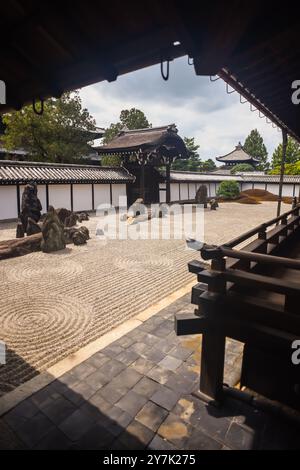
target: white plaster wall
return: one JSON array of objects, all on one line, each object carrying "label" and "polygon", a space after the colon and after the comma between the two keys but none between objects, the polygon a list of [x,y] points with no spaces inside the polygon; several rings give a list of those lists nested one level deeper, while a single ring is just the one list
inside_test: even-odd
[{"label": "white plaster wall", "polygon": [[268,182],[266,190],[276,195],[278,195],[279,191],[279,185],[277,184],[271,183],[269,184]]},{"label": "white plaster wall", "polygon": [[216,195],[216,187],[215,183],[210,183],[209,186],[209,196],[211,197],[215,197]]},{"label": "white plaster wall", "polygon": [[180,186],[180,199],[183,200],[187,200],[189,199],[188,194],[188,184],[186,183],[181,183]]},{"label": "white plaster wall", "polygon": [[97,207],[101,204],[110,204],[110,184],[94,184],[94,207],[96,211]]},{"label": "white plaster wall", "polygon": [[177,183],[171,183],[170,186],[170,198],[172,202],[175,201],[179,201],[179,184]]},{"label": "white plaster wall", "polygon": [[[37,185],[37,195],[41,203],[42,207],[42,213],[46,213],[47,212],[46,199],[46,185]],[[21,206],[22,196],[25,186],[26,185],[19,186],[20,190],[20,208]]]},{"label": "white plaster wall", "polygon": [[292,184],[284,184],[283,187],[283,196],[288,196],[293,197],[294,193],[294,185]]},{"label": "white plaster wall", "polygon": [[247,190],[252,189],[252,183],[244,183],[244,181],[241,185],[241,191],[243,191]]},{"label": "white plaster wall", "polygon": [[0,220],[17,218],[18,214],[17,201],[17,195],[16,184],[11,186],[0,186]]},{"label": "white plaster wall", "polygon": [[[116,207],[119,207],[121,201],[121,205],[124,204],[124,198],[128,197],[127,196],[126,188],[126,184],[112,184],[112,205]],[[120,197],[122,197],[122,201],[119,200]]]},{"label": "white plaster wall", "polygon": [[194,200],[195,199],[196,191],[195,183],[189,183],[189,198],[190,200]]},{"label": "white plaster wall", "polygon": [[259,183],[255,182],[254,185],[254,189],[258,189],[265,190],[265,183]]},{"label": "white plaster wall", "polygon": [[92,184],[73,184],[73,210],[76,211],[92,210]]},{"label": "white plaster wall", "polygon": [[161,203],[165,203],[166,201],[166,190],[165,192],[166,184],[164,183],[160,183],[159,186],[159,202]]},{"label": "white plaster wall", "polygon": [[56,209],[61,208],[65,208],[71,210],[71,191],[70,184],[50,184],[48,185],[49,191],[49,205],[51,205]]}]

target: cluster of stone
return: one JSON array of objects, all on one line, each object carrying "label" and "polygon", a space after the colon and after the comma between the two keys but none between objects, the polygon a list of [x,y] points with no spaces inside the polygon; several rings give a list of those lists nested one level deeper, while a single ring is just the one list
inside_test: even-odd
[{"label": "cluster of stone", "polygon": [[22,199],[20,219],[17,225],[16,233],[16,237],[20,238],[24,237],[25,233],[29,236],[41,232],[42,237],[41,244],[42,251],[47,253],[64,249],[67,243],[73,243],[77,245],[85,244],[90,237],[87,227],[82,226],[78,228],[76,226],[77,222],[89,220],[88,214],[84,212],[77,214],[65,208],[56,209],[49,205],[48,212],[41,217],[42,206],[37,196],[37,188],[36,184],[29,184],[25,186]]},{"label": "cluster of stone", "polygon": [[22,196],[21,207],[20,219],[18,222],[16,232],[16,238],[22,238],[26,233],[28,237],[29,236],[41,232],[41,227],[38,223],[41,217],[41,213],[42,207],[41,203],[37,195],[37,186],[34,182],[26,185],[23,192]]},{"label": "cluster of stone", "polygon": [[42,251],[48,253],[64,249],[66,245],[64,233],[64,225],[60,220],[55,210],[52,206],[49,206],[47,214],[43,222],[42,231],[42,236],[41,247]]}]

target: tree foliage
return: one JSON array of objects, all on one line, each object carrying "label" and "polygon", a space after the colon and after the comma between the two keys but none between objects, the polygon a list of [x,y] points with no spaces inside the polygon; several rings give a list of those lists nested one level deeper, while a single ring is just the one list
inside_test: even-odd
[{"label": "tree foliage", "polygon": [[128,130],[137,129],[148,128],[153,126],[148,120],[144,112],[140,110],[135,108],[127,109],[121,111],[118,123],[111,123],[109,127],[105,131],[103,141],[104,145],[105,144],[109,143],[123,128],[127,128]]},{"label": "tree foliage", "polygon": [[31,106],[25,106],[19,111],[6,114],[3,118],[6,128],[3,138],[4,146],[10,150],[17,148],[22,148],[26,150],[34,160],[53,162],[73,162],[90,153],[91,149],[87,142],[88,138],[88,133],[84,131],[93,131],[97,128],[95,121],[89,113],[87,109],[82,108],[82,103],[78,92],[64,93],[60,99],[49,99],[44,104],[44,111],[42,115],[35,114]]},{"label": "tree foliage", "polygon": [[117,154],[112,154],[114,155],[103,155],[101,159],[101,166],[105,166],[120,167],[122,162],[122,160],[121,156]]},{"label": "tree foliage", "polygon": [[244,143],[243,148],[246,152],[254,158],[260,159],[260,164],[256,167],[261,170],[268,170],[268,155],[267,150],[262,137],[257,129],[252,129],[250,133],[246,138]]},{"label": "tree foliage", "polygon": [[231,170],[231,174],[235,174],[239,172],[250,172],[255,170],[253,166],[251,164],[243,163],[242,164],[238,164],[234,166]]},{"label": "tree foliage", "polygon": [[221,197],[225,199],[235,199],[240,193],[239,185],[237,181],[233,180],[229,180],[225,181],[222,181],[219,186],[217,192],[217,196]]},{"label": "tree foliage", "polygon": [[176,160],[172,165],[172,170],[191,171],[210,171],[215,170],[216,166],[213,160],[211,159],[204,161],[201,160],[198,150],[201,147],[195,143],[195,139],[193,136],[192,138],[184,137],[183,141],[184,140],[189,156],[187,159],[180,159]]},{"label": "tree foliage", "polygon": [[201,171],[212,171],[216,169],[216,165],[214,161],[212,159],[208,159],[202,162],[200,167]]},{"label": "tree foliage", "polygon": [[[300,173],[300,160],[299,160],[294,163],[287,163],[285,166],[285,172],[283,172],[287,175],[299,175]],[[280,174],[281,168],[280,164],[279,166],[275,166],[270,172],[270,174],[272,174],[277,175],[275,174]]]},{"label": "tree foliage", "polygon": [[[287,141],[286,156],[286,162],[287,164],[291,164],[295,163],[300,160],[300,144],[290,137],[289,136]],[[274,151],[272,159],[272,168],[274,169],[278,166],[280,166],[282,158],[282,143],[277,146],[277,147]]]}]

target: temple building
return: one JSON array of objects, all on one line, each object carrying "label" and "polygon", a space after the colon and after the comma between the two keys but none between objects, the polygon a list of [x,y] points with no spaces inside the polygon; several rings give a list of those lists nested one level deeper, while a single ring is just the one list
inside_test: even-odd
[{"label": "temple building", "polygon": [[240,141],[233,151],[223,156],[220,156],[216,158],[216,160],[226,166],[231,166],[229,167],[239,164],[249,164],[254,166],[258,164],[259,164],[259,159],[253,157],[247,153],[246,153],[241,144],[241,142]]},{"label": "temple building", "polygon": [[[187,158],[188,151],[182,138],[178,135],[178,131],[175,124],[171,124],[165,126],[133,130],[123,129],[107,144],[96,148],[100,156],[107,154],[111,155],[116,154],[122,156],[122,164],[135,178],[134,183],[129,186],[127,195],[129,205],[133,203],[137,198],[142,198],[145,203],[159,202],[161,192],[165,190],[165,202],[171,202],[171,194],[170,177],[171,165],[175,158]],[[157,168],[161,168],[165,167],[165,184],[162,189],[159,185],[161,176]]]}]

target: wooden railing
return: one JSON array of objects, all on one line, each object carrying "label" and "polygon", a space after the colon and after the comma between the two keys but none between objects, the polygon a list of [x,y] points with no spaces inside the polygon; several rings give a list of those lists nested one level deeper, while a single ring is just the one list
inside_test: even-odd
[{"label": "wooden railing", "polygon": [[[300,260],[287,257],[296,244],[300,245],[300,205],[294,204],[291,210],[258,226],[220,246],[212,246],[204,245],[201,251],[202,258],[206,261],[211,260],[211,267],[199,260],[195,260],[189,263],[189,271],[197,275],[198,283],[192,288],[192,302],[198,307],[193,315],[176,316],[176,330],[178,335],[203,333],[201,361],[200,391],[211,398],[220,399],[223,392],[223,379],[225,340],[226,336],[244,342],[248,359],[250,347],[256,349],[257,354],[269,347],[270,351],[280,351],[279,358],[289,354],[290,344],[293,339],[300,337],[300,284],[299,280]],[[269,376],[265,383],[254,380],[254,389],[257,384],[258,392],[267,389],[266,393],[272,395],[277,386],[273,376]],[[273,395],[279,399],[297,406],[298,400],[288,386],[286,391]],[[247,359],[243,367],[245,383],[249,379],[247,375],[249,364]],[[290,370],[290,383],[295,384],[294,371]],[[289,368],[290,364],[287,359],[282,370]],[[243,243],[248,242],[245,247],[237,248]],[[288,274],[285,279],[286,269]]]}]

